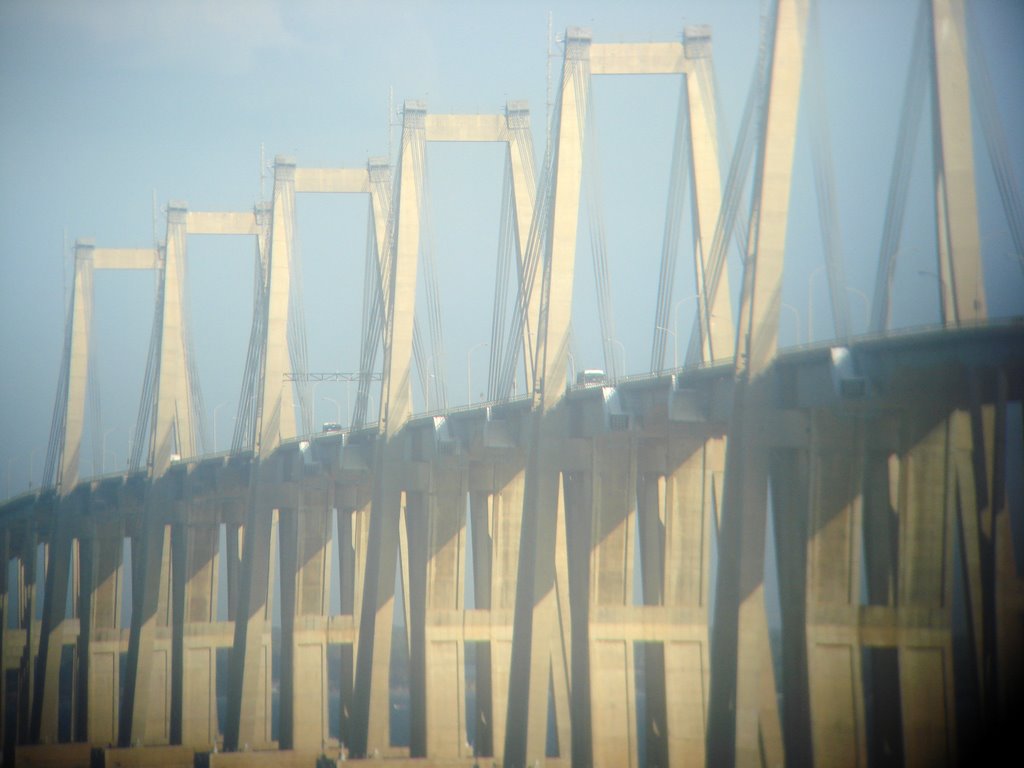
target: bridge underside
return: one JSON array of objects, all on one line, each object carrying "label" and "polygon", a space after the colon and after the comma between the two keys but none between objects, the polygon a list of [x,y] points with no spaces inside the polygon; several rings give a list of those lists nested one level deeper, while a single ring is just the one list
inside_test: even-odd
[{"label": "bridge underside", "polygon": [[[573,391],[547,418],[541,463],[531,462],[525,439],[539,416],[524,402],[411,421],[382,453],[375,432],[327,434],[309,442],[285,443],[258,468],[244,457],[178,463],[154,486],[132,475],[82,483],[60,502],[43,494],[9,502],[0,516],[3,738],[8,759],[61,742],[213,750],[235,737],[238,750],[425,757],[439,760],[520,755],[594,765],[689,764],[706,760],[713,657],[731,653],[736,694],[734,746],[739,762],[752,726],[765,754],[796,764],[877,764],[891,754],[917,765],[949,764],[1012,711],[1019,693],[1024,595],[1010,511],[1019,495],[1024,332],[1011,326],[862,343],[851,348],[856,369],[837,369],[826,347],[781,357],[772,370],[763,409],[750,415],[764,432],[749,460],[766,478],[761,506],[730,519],[722,505],[727,435],[736,387],[728,366]],[[751,572],[760,578],[739,581],[758,605],[766,631],[752,634],[749,622],[717,648],[711,640],[716,601],[728,600],[727,565]],[[131,741],[124,739],[125,663],[140,611],[153,618],[148,683],[136,692]],[[532,654],[528,669],[512,668],[512,637],[532,622]],[[530,472],[538,472],[539,517],[523,517]],[[360,642],[372,642],[372,663],[389,674],[359,674]],[[372,489],[379,472],[392,490],[374,510]],[[376,616],[377,634],[359,631],[367,616]],[[79,746],[51,746],[69,759]],[[238,622],[246,622],[248,639],[240,646]],[[156,577],[140,594],[144,572]]]}]

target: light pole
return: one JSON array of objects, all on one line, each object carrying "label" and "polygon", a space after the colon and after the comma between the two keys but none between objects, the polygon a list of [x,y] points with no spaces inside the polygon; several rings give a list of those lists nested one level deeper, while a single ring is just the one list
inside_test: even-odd
[{"label": "light pole", "polygon": [[38,448],[34,448],[30,453],[29,470],[29,489],[33,488],[34,461],[34,457],[38,451]]},{"label": "light pole", "polygon": [[870,322],[869,316],[870,310],[870,301],[865,293],[853,287],[847,286],[847,291],[859,297],[863,301],[864,309],[864,315],[865,319],[864,324],[866,333]]},{"label": "light pole", "polygon": [[807,342],[811,343],[813,332],[813,284],[815,275],[824,269],[824,265],[820,265],[812,270],[808,278],[808,310],[807,333]]},{"label": "light pole", "polygon": [[427,385],[427,390],[425,394],[425,412],[431,412],[431,396],[430,398],[431,389],[435,389],[435,373],[429,372],[426,381]]},{"label": "light pole", "polygon": [[673,337],[673,368],[678,368],[678,358],[677,354],[678,350],[677,341],[677,334],[673,331],[662,326],[656,326],[657,329],[670,333]]},{"label": "light pole", "polygon": [[316,407],[317,398],[316,397],[316,388],[323,382],[317,381],[319,382],[313,382],[311,390],[311,397],[312,403],[311,414],[312,428],[314,432],[317,430]]},{"label": "light pole", "polygon": [[627,368],[625,347],[622,343],[616,339],[610,338],[605,340],[618,345],[622,353],[622,361],[623,373],[619,376],[625,376],[625,372]]},{"label": "light pole", "polygon": [[800,342],[801,334],[800,319],[798,311],[794,306],[786,302],[781,302],[781,307],[790,310],[793,314],[796,325],[796,339],[798,345]]},{"label": "light pole", "polygon": [[940,323],[946,323],[945,308],[946,285],[944,280],[940,274],[926,270],[918,270],[918,274],[922,276],[929,276],[935,278],[938,282],[940,290],[939,305]]},{"label": "light pole", "polygon": [[567,357],[569,362],[571,366],[572,374],[571,372],[570,384],[574,384],[576,382],[577,374],[576,366],[574,357],[571,352],[567,352]]},{"label": "light pole", "polygon": [[431,391],[435,389],[436,381],[431,381],[435,379],[433,368],[434,355],[429,355],[425,367],[427,374],[423,381],[425,388],[423,393],[424,397],[424,412],[431,412]]},{"label": "light pole", "polygon": [[[675,331],[675,336],[677,343],[679,336],[679,307],[688,301],[697,301],[699,307],[699,294],[695,293],[690,295],[682,297],[674,303],[672,312],[673,318],[673,324]],[[699,332],[699,328],[700,320],[698,317],[698,334]]]},{"label": "light pole", "polygon": [[684,297],[676,301],[673,306],[674,324],[676,339],[678,339],[678,324],[679,315],[678,310],[681,305],[687,301],[699,299],[699,295],[695,293]]},{"label": "light pole", "polygon": [[327,396],[323,396],[323,400],[324,399],[332,403],[336,406],[336,419],[335,423],[341,425],[341,420],[340,416],[341,412],[341,407],[339,402],[333,398]]},{"label": "light pole", "polygon": [[6,487],[5,497],[10,499],[11,493],[11,484],[10,480],[11,464],[17,457],[12,456],[7,459],[5,475],[5,489]]},{"label": "light pole", "polygon": [[471,381],[471,356],[473,351],[479,348],[490,346],[487,342],[481,342],[471,347],[467,353],[467,383],[468,403],[472,405],[473,399]]},{"label": "light pole", "polygon": [[101,476],[104,472],[104,465],[106,454],[106,440],[109,434],[116,430],[116,427],[111,427],[103,433],[101,444],[101,458],[99,472]]},{"label": "light pole", "polygon": [[225,401],[215,406],[213,413],[213,449],[215,454],[218,450],[217,429],[217,415],[220,408],[228,404],[230,401]]}]

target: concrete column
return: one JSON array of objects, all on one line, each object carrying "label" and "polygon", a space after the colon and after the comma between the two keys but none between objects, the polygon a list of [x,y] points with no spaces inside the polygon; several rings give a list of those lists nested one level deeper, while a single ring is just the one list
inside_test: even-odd
[{"label": "concrete column", "polygon": [[93,292],[93,263],[92,258],[94,247],[93,241],[75,240],[75,267],[72,297],[70,343],[66,363],[67,389],[66,416],[58,480],[59,487],[65,494],[75,487],[78,481],[81,440],[84,424],[85,403],[88,374],[89,341]]},{"label": "concrete column", "polygon": [[[664,461],[656,469],[646,465],[639,454],[651,446],[645,445],[638,449],[637,513],[638,531],[637,556],[640,560],[643,605],[648,606],[660,606],[664,600],[665,536],[665,488]],[[644,642],[640,647],[644,660],[644,687],[646,694],[646,714],[638,729],[638,744],[644,744],[649,764],[669,765],[669,755],[667,743],[668,729],[666,706],[665,642]],[[658,453],[664,455],[666,446],[659,440]],[[701,743],[703,740],[703,723],[701,723]]]},{"label": "concrete column", "polygon": [[788,219],[788,209],[802,75],[804,42],[809,0],[780,0],[776,5],[772,47],[769,94],[765,109],[765,124],[755,177],[761,185],[754,193],[757,203],[750,229],[752,239],[748,246],[748,266],[744,271],[737,341],[736,372],[758,376],[769,367],[776,353],[781,296],[781,286]]},{"label": "concrete column", "polygon": [[[337,500],[339,563],[340,613],[352,622],[352,641],[341,646],[341,708],[340,739],[345,746],[351,745],[354,732],[353,713],[355,704],[354,699],[355,664],[358,653],[359,624],[366,559],[369,522],[369,495],[361,488],[344,489],[352,492],[353,500],[344,506]],[[336,500],[347,495],[339,485],[335,496]]]},{"label": "concrete column", "polygon": [[[364,755],[390,746],[389,709],[389,680],[392,628],[394,617],[394,595],[396,564],[399,555],[400,529],[404,526],[403,507],[405,502],[402,473],[405,452],[401,440],[379,439],[375,465],[374,488],[369,522],[359,621],[352,747],[352,755]],[[408,573],[406,560],[403,575]]]},{"label": "concrete column", "polygon": [[769,408],[766,380],[748,383],[741,378],[737,383],[729,435],[723,505],[720,525],[715,614],[711,646],[711,668],[708,729],[708,763],[751,765],[766,761],[773,765],[785,761],[764,598],[765,548],[769,454],[767,442],[769,426],[764,417]]},{"label": "concrete column", "polygon": [[282,748],[298,750],[321,750],[329,737],[328,707],[327,616],[330,602],[331,520],[326,495],[312,490],[304,492],[303,506],[281,519],[281,596],[282,636],[281,717],[280,740]]},{"label": "concrete column", "polygon": [[787,759],[798,765],[812,764],[810,700],[808,677],[808,631],[807,622],[808,544],[810,479],[811,473],[809,451],[803,446],[775,447],[772,451],[770,468],[775,552],[780,600],[781,628],[779,653],[782,665],[779,687],[783,698],[780,717]]},{"label": "concrete column", "polygon": [[560,470],[562,441],[567,427],[565,411],[557,410],[544,415],[543,407],[533,414],[531,446],[526,470],[518,566],[515,585],[516,597],[510,670],[516,670],[510,679],[504,751],[504,763],[521,764],[543,759],[546,747],[549,691],[553,690],[558,719],[560,751],[569,751],[572,726],[569,703],[573,637],[567,607],[569,603],[566,524]]},{"label": "concrete column", "polygon": [[291,370],[288,340],[288,326],[290,291],[290,272],[294,233],[295,163],[292,158],[276,157],[275,162],[272,221],[267,290],[266,350],[260,390],[261,394],[260,420],[257,437],[257,455],[264,457],[270,456],[280,443],[296,436],[293,383],[284,380],[284,373]]},{"label": "concrete column", "polygon": [[[512,186],[512,197],[515,216],[515,230],[517,242],[517,256],[522,279],[526,278],[525,270],[535,199],[537,181],[534,172],[534,150],[530,128],[530,114],[525,102],[511,101],[506,103],[506,125],[508,132],[508,155]],[[529,388],[534,380],[534,354],[539,323],[542,265],[538,263],[532,284],[523,288],[530,291],[530,302],[524,319],[523,342],[523,357],[526,383]]]},{"label": "concrete column", "polygon": [[[430,499],[428,490],[407,492],[400,522],[400,556],[403,593],[405,597],[405,639],[409,653],[410,726],[409,743],[410,755],[414,757],[426,756],[428,740],[428,691],[427,686],[428,646],[426,617],[429,588],[427,582],[427,565],[430,555],[428,535]],[[464,711],[464,703],[459,709]]]},{"label": "concrete column", "polygon": [[226,534],[225,538],[226,550],[224,555],[227,559],[226,573],[227,577],[227,590],[228,620],[232,622],[236,620],[238,609],[240,578],[244,532],[244,526],[228,523],[226,527]]},{"label": "concrete column", "polygon": [[474,747],[479,756],[493,756],[501,754],[505,741],[505,730],[508,708],[515,587],[522,518],[524,473],[521,461],[497,461],[487,470],[479,488],[472,481],[470,499],[472,519],[476,609],[489,611],[489,643],[477,646],[477,735]]},{"label": "concrete column", "polygon": [[764,556],[768,485],[768,424],[761,419],[772,408],[767,373],[776,355],[789,199],[803,63],[803,47],[807,17],[808,0],[778,0],[772,33],[769,94],[765,107],[764,133],[758,159],[756,199],[741,297],[735,371],[737,377],[729,435],[726,478],[720,534],[708,735],[708,761],[718,764],[780,763],[786,761],[779,718],[764,602]]},{"label": "concrete column", "polygon": [[68,582],[72,535],[70,521],[69,509],[65,506],[65,514],[54,511],[46,574],[46,586],[44,590],[43,613],[40,632],[39,651],[36,664],[38,672],[33,699],[30,741],[34,743],[56,743],[58,739],[59,711],[59,688],[60,668],[63,645],[63,623],[66,611]]},{"label": "concrete column", "polygon": [[185,457],[194,455],[196,446],[191,422],[192,404],[187,342],[188,332],[185,325],[184,298],[186,267],[186,227],[187,211],[183,203],[173,203],[168,206],[166,243],[161,280],[161,341],[158,365],[152,440],[149,461],[153,479],[159,479],[166,472],[174,455]]},{"label": "concrete column", "polygon": [[[548,688],[554,681],[556,706],[565,713],[559,720],[559,731],[570,732],[569,692],[571,629],[559,616],[559,581],[563,590],[568,586],[558,573],[567,573],[567,552],[558,546],[558,528],[565,525],[560,490],[558,439],[566,434],[566,415],[556,411],[567,385],[568,343],[582,167],[582,131],[588,105],[578,103],[577,95],[584,92],[591,37],[587,30],[567,30],[563,82],[559,97],[555,162],[556,179],[550,237],[546,256],[549,285],[547,303],[539,309],[547,325],[538,331],[539,408],[524,426],[528,431],[529,451],[524,488],[511,663],[513,669],[525,671],[510,680],[504,751],[505,763],[520,764],[542,758],[545,752]],[[563,737],[559,748],[570,749]]]},{"label": "concrete column", "polygon": [[219,525],[177,524],[173,532],[174,614],[173,629],[175,692],[172,696],[172,742],[199,748],[212,746],[217,742],[218,730],[216,700],[216,648],[212,624],[216,619],[217,592],[219,557]]},{"label": "concrete column", "polygon": [[[991,643],[994,626],[994,602],[992,485],[994,422],[994,408],[980,404],[979,381],[971,375],[971,401],[969,410],[950,413],[950,469],[954,498],[952,534],[959,544],[960,566],[956,578],[963,578],[968,644],[973,653],[966,673],[959,674],[958,684],[970,683],[978,695],[977,706],[970,715],[958,724],[961,735],[971,740],[980,732],[980,727],[995,710],[994,699],[989,698],[990,688],[995,684]],[[951,625],[958,620],[951,611]]]},{"label": "concrete column", "polygon": [[79,709],[84,721],[84,737],[91,744],[101,746],[117,743],[120,681],[121,616],[124,569],[123,560],[124,534],[116,524],[96,530],[80,541],[79,652]]},{"label": "concrete column", "polygon": [[900,468],[898,598],[902,616],[899,640],[899,670],[905,759],[909,766],[935,766],[956,763],[954,680],[950,623],[952,596],[952,543],[955,509],[955,486],[951,472],[950,421],[936,414],[916,413],[907,417],[904,427],[904,449]]},{"label": "concrete column", "polygon": [[[665,479],[660,513],[664,529],[663,605],[672,609],[681,609],[690,622],[682,636],[665,640],[663,654],[668,756],[671,766],[704,763],[710,672],[709,635],[708,626],[711,572],[710,557],[713,529],[717,524],[717,509],[722,503],[722,486],[725,464],[725,438],[688,435],[680,428],[677,433],[670,427],[668,449],[668,475]],[[645,603],[648,587],[645,581]]]},{"label": "concrete column", "polygon": [[860,584],[861,484],[862,470],[859,431],[851,420],[839,418],[820,410],[813,416],[809,534],[807,564],[807,663],[809,683],[811,732],[814,764],[824,766],[839,765],[866,766],[868,757],[861,664],[862,648],[858,633]]},{"label": "concrete column", "polygon": [[426,559],[425,672],[426,694],[426,754],[432,758],[470,757],[465,748],[467,743],[465,681],[465,648],[462,630],[464,605],[466,542],[466,494],[463,475],[453,461],[437,458],[432,468],[431,487],[427,501]]},{"label": "concrete column", "polygon": [[[339,565],[340,615],[353,620],[355,615],[354,610],[354,587],[356,564],[354,535],[355,523],[353,512],[339,507],[337,511],[337,540]],[[340,650],[340,716],[339,731],[341,744],[348,746],[351,740],[351,709],[353,704],[355,661],[354,642],[342,644]]]},{"label": "concrete column", "polygon": [[[998,673],[995,693],[999,717],[1009,718],[1015,710],[1014,705],[1019,699],[1024,681],[1024,660],[1018,650],[1024,646],[1024,575],[1014,552],[1007,484],[1009,473],[1024,474],[1024,467],[1010,465],[1008,455],[1012,452],[1009,443],[1011,432],[1008,428],[1007,400],[1009,383],[1005,370],[997,373],[996,429],[993,485],[994,537],[993,554],[995,562],[995,654]],[[1017,455],[1021,455],[1018,442]]]},{"label": "concrete column", "polygon": [[396,205],[398,220],[393,273],[384,275],[386,314],[380,420],[382,434],[377,444],[363,598],[360,613],[352,752],[357,755],[389,746],[390,742],[388,719],[390,645],[393,616],[395,559],[399,548],[403,479],[400,475],[405,458],[403,446],[397,437],[412,414],[411,385],[412,343],[419,241],[420,176],[425,146],[425,107],[419,102],[407,102],[405,106],[401,157]]},{"label": "concrete column", "polygon": [[[484,490],[474,489],[473,478],[474,472],[471,468],[469,499],[472,537],[468,544],[472,551],[475,610],[487,610],[490,615],[493,565],[493,506],[496,495]],[[492,678],[492,651],[493,641],[476,644],[476,705],[474,710],[467,712],[467,722],[473,721],[475,736],[473,743],[474,753],[478,756],[494,756],[494,698]]]},{"label": "concrete column", "polygon": [[384,275],[386,313],[384,363],[380,410],[382,429],[388,438],[397,434],[412,415],[411,385],[412,361],[412,344],[420,238],[420,207],[423,165],[425,158],[425,106],[419,102],[406,102],[404,112],[403,133],[396,206],[397,228],[393,273]]},{"label": "concrete column", "polygon": [[387,256],[385,252],[386,243],[387,221],[389,216],[392,175],[389,158],[377,157],[368,159],[367,169],[372,219],[376,241],[378,262],[382,263]]},{"label": "concrete column", "polygon": [[[390,258],[388,236],[388,223],[390,216],[392,200],[392,175],[389,158],[370,158],[367,166],[372,222],[375,239],[377,264],[375,275],[363,275],[368,284],[376,283],[379,275],[380,283],[379,289],[383,292],[387,283],[385,276],[390,272]],[[366,417],[370,383],[368,378],[360,381],[354,413],[350,414],[356,427],[361,426]],[[386,326],[388,310],[386,305],[379,307],[380,318],[364,318],[364,322],[380,322],[382,330]],[[369,328],[364,325],[361,334],[363,348],[371,341]],[[361,357],[367,354],[367,349],[361,349]],[[362,371],[366,375],[370,375],[371,371]],[[386,302],[388,296],[383,296]]]},{"label": "concrete column", "polygon": [[634,646],[631,639],[617,637],[617,622],[603,616],[607,608],[622,608],[634,605],[633,573],[636,499],[635,467],[629,435],[604,436],[594,443],[590,478],[591,485],[590,616],[589,640],[592,760],[599,765],[635,766],[638,760],[635,708],[636,702]]},{"label": "concrete column", "polygon": [[[121,747],[169,743],[171,714],[170,569],[171,545],[170,527],[164,523],[160,508],[162,500],[151,498],[144,506],[145,519],[140,534],[133,539],[133,606],[123,699],[120,712],[119,743]],[[164,489],[152,487],[149,494],[160,494]]]},{"label": "concrete column", "polygon": [[34,524],[30,524],[23,536],[19,578],[19,592],[20,626],[25,630],[25,644],[22,652],[19,673],[18,714],[18,743],[26,743],[30,742],[30,723],[33,696],[35,692],[36,662],[38,647],[38,634],[39,628],[35,617],[38,586],[36,578],[38,554],[38,534]]},{"label": "concrete column", "polygon": [[550,267],[550,285],[548,306],[540,309],[547,312],[546,336],[537,342],[544,345],[543,385],[548,399],[553,403],[564,394],[567,378],[569,328],[572,310],[572,298],[582,170],[582,135],[588,104],[578,102],[578,95],[587,92],[589,83],[585,83],[591,38],[589,30],[571,28],[566,31],[562,82],[563,86],[559,95],[555,163],[556,181],[552,208],[551,233],[546,257]]},{"label": "concrete column", "polygon": [[234,624],[234,642],[231,657],[227,717],[224,727],[224,746],[227,751],[263,748],[271,743],[271,691],[272,685],[271,640],[272,607],[270,587],[274,579],[273,557],[278,527],[278,511],[273,505],[272,489],[266,484],[257,481],[246,517],[243,537],[238,606]]},{"label": "concrete column", "polygon": [[721,200],[721,188],[717,139],[717,120],[714,95],[710,36],[707,27],[689,27],[684,31],[686,56],[692,68],[686,76],[687,105],[690,117],[690,159],[693,170],[694,218],[698,247],[695,251],[695,267],[702,341],[702,360],[707,362],[732,358],[735,347],[735,334],[727,268],[723,267],[715,294],[710,296],[709,271],[712,249]]},{"label": "concrete column", "polygon": [[985,289],[982,277],[979,229],[975,186],[965,10],[963,0],[931,0],[931,16],[933,36],[932,77],[933,140],[936,206],[940,308],[943,322],[949,326],[985,319],[986,315]]}]

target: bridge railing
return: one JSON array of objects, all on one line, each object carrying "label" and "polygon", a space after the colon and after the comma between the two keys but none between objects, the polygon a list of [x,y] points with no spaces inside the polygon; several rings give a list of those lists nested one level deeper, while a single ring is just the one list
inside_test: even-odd
[{"label": "bridge railing", "polygon": [[[937,323],[931,323],[902,327],[879,332],[870,332],[852,335],[846,339],[828,339],[788,346],[779,350],[779,356],[790,360],[807,355],[814,355],[839,344],[859,346],[913,339],[921,340],[936,339],[951,334],[1003,329],[1010,330],[1024,328],[1024,316],[1015,315],[1001,318],[963,322],[955,327]],[[708,363],[704,362],[665,369],[659,372],[644,372],[626,375],[608,381],[608,385],[616,386],[648,382],[675,375],[724,370],[733,367],[732,359]],[[411,421],[416,422],[441,416],[450,416],[467,413],[487,408],[514,406],[528,402],[532,395],[525,394],[505,400],[485,401],[418,413]],[[314,440],[330,435],[374,434],[378,428],[378,423],[370,423],[353,432],[350,428],[328,432],[314,432],[297,436],[283,442],[289,444]],[[51,489],[35,488],[23,491],[0,502],[0,508],[19,508],[31,499],[35,499]],[[228,450],[181,458],[179,463],[197,463],[219,458],[237,458],[245,454],[235,454]],[[96,483],[136,474],[126,468],[82,478],[82,482]],[[570,383],[566,391],[573,392],[585,390],[587,386]]]}]

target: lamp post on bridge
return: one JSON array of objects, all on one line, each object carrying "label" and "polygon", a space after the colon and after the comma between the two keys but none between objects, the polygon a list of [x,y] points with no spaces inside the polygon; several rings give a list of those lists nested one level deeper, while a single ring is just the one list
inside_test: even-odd
[{"label": "lamp post on bridge", "polygon": [[427,389],[425,393],[425,412],[431,412],[431,390],[434,385],[435,375],[432,371],[427,374]]},{"label": "lamp post on bridge", "polygon": [[681,298],[674,303],[672,312],[673,316],[673,322],[676,340],[678,341],[679,311],[680,306],[689,301],[695,301],[699,299],[699,294],[695,293]]},{"label": "lamp post on bridge", "polygon": [[10,498],[11,494],[11,463],[19,457],[15,456],[7,458],[5,474],[5,498]]},{"label": "lamp post on bridge", "polygon": [[[699,316],[699,302],[700,294],[695,293],[683,297],[677,300],[673,305],[672,311],[673,323],[677,343],[679,338],[679,310],[682,305],[689,301],[693,301],[698,302],[696,306]],[[690,345],[692,348],[694,341],[693,335],[695,332],[699,338],[700,334],[700,325],[703,319],[697,316],[697,326],[691,329],[691,341]],[[690,358],[691,350],[688,349],[684,363],[685,366]],[[699,347],[703,340],[697,339]]]},{"label": "lamp post on bridge", "polygon": [[781,302],[781,307],[789,310],[792,312],[796,325],[796,341],[799,346],[801,338],[801,333],[800,316],[798,310],[792,305],[786,302]]},{"label": "lamp post on bridge", "polygon": [[99,471],[100,475],[104,474],[107,449],[106,451],[106,441],[108,436],[118,428],[112,427],[104,431],[101,442],[101,455]]},{"label": "lamp post on bridge", "polygon": [[851,293],[859,297],[863,302],[864,307],[865,325],[864,332],[867,332],[870,322],[870,302],[867,296],[864,292],[847,285],[846,290]]},{"label": "lamp post on bridge", "polygon": [[31,490],[33,486],[34,464],[34,458],[39,449],[34,447],[30,453],[29,462],[29,475],[28,479],[29,489]]},{"label": "lamp post on bridge", "polygon": [[946,322],[945,311],[946,284],[941,275],[935,272],[927,270],[917,270],[919,276],[931,277],[935,278],[938,282],[940,290],[939,307],[940,322],[944,324]]},{"label": "lamp post on bridge", "polygon": [[489,346],[489,342],[481,342],[471,347],[467,353],[467,387],[468,403],[472,405],[473,401],[471,379],[471,356],[473,351],[480,348]]},{"label": "lamp post on bridge", "polygon": [[315,381],[312,383],[311,394],[311,399],[312,403],[311,412],[311,416],[312,428],[314,432],[317,431],[316,404],[317,403],[316,388],[324,381]]},{"label": "lamp post on bridge", "polygon": [[808,279],[808,291],[807,295],[808,299],[807,312],[808,317],[807,326],[807,342],[811,343],[813,335],[813,285],[815,276],[824,269],[824,265],[820,265],[810,272]]},{"label": "lamp post on bridge", "polygon": [[677,336],[676,332],[662,326],[656,326],[656,328],[672,335],[673,337],[673,367],[674,369],[678,368],[678,354]]},{"label": "lamp post on bridge", "polygon": [[620,341],[616,339],[612,338],[605,339],[611,343],[618,345],[622,353],[622,365],[623,371],[616,379],[626,376],[627,365],[626,360],[626,353],[624,344]]},{"label": "lamp post on bridge", "polygon": [[213,413],[213,449],[215,454],[218,450],[217,429],[217,415],[220,408],[228,404],[230,401],[225,401],[215,406]]},{"label": "lamp post on bridge", "polygon": [[[820,265],[810,272],[808,282],[808,315],[807,342],[811,344],[813,331],[813,282],[816,274],[824,269],[824,265]],[[870,302],[866,294],[858,289],[849,286],[845,286],[846,291],[859,297],[864,304],[865,320],[865,332],[870,323],[869,312],[870,314]]]},{"label": "lamp post on bridge", "polygon": [[[332,403],[336,406],[336,419],[335,423],[341,425],[341,407],[340,402],[328,396],[323,396],[323,399],[328,401]],[[314,427],[316,426],[314,423]]]}]

